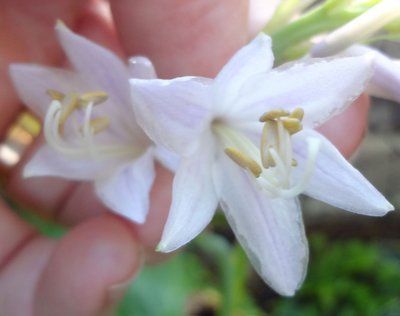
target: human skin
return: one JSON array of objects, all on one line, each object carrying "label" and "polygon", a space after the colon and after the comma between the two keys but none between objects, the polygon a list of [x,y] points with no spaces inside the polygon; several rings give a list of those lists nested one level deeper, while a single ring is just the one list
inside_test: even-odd
[{"label": "human skin", "polygon": [[[36,211],[71,226],[71,230],[61,240],[50,240],[38,234],[35,230],[22,220],[4,203],[0,203],[0,312],[8,316],[71,316],[109,315],[123,294],[126,284],[135,276],[143,262],[161,260],[152,251],[159,240],[166,217],[170,200],[172,175],[159,165],[156,182],[151,194],[151,205],[148,220],[143,226],[135,225],[109,213],[94,196],[89,185],[84,183],[68,182],[61,179],[45,178],[22,179],[21,172],[24,164],[42,140],[39,138],[16,168],[10,171],[7,177],[6,190],[14,199]],[[56,19],[61,19],[73,30],[113,50],[122,57],[138,54],[145,55],[152,59],[160,77],[167,78],[184,75],[214,76],[233,53],[247,42],[247,3],[243,0],[193,0],[186,2],[174,0],[115,0],[110,2],[115,25],[113,25],[101,9],[103,5],[101,1],[0,0],[1,7],[0,14],[0,135],[4,135],[7,128],[22,106],[12,88],[8,73],[8,64],[19,62],[31,62],[60,67],[65,64],[62,52],[56,40],[54,26]],[[363,137],[368,109],[368,97],[363,97],[346,111],[321,128],[347,157],[354,151]]]}]

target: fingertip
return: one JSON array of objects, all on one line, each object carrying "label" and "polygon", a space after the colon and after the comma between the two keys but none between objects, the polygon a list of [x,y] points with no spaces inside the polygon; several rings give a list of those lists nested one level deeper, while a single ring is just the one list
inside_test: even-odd
[{"label": "fingertip", "polygon": [[141,248],[128,225],[118,217],[111,215],[104,215],[81,224],[71,231],[66,237],[61,240],[55,249],[43,273],[37,289],[37,294],[35,302],[35,315],[44,316],[49,315],[69,315],[79,316],[98,315],[109,308],[122,296],[121,285],[127,284],[139,270],[142,261]]}]

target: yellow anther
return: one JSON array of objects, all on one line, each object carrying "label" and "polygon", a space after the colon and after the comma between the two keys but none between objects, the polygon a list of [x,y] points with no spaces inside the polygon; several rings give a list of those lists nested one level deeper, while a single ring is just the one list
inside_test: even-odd
[{"label": "yellow anther", "polygon": [[110,121],[108,117],[99,117],[90,121],[90,127],[93,133],[95,134],[100,132],[104,130],[110,125]]},{"label": "yellow anther", "polygon": [[291,135],[296,133],[302,130],[302,126],[298,118],[286,118],[282,120],[283,125],[285,128]]},{"label": "yellow anther", "polygon": [[283,109],[274,109],[272,110],[267,112],[262,115],[259,119],[260,122],[265,122],[270,120],[274,120],[281,117],[288,116],[289,116],[290,113],[287,111]]},{"label": "yellow anther", "polygon": [[297,108],[293,110],[289,116],[291,118],[295,118],[301,121],[302,121],[302,120],[304,116],[304,110],[301,108]]},{"label": "yellow anther", "polygon": [[295,167],[298,166],[298,162],[294,159],[292,159],[291,166]]},{"label": "yellow anther", "polygon": [[50,97],[52,100],[56,100],[62,102],[64,100],[65,96],[64,94],[56,90],[50,89],[45,92],[50,96]]},{"label": "yellow anther", "polygon": [[102,103],[107,100],[108,96],[108,95],[106,92],[102,91],[93,91],[95,92],[90,92],[82,94],[79,99],[81,104],[81,105],[85,106],[90,103],[94,103],[92,104],[94,105]]},{"label": "yellow anther", "polygon": [[243,168],[248,169],[255,177],[259,177],[262,172],[262,168],[261,167],[257,162],[236,149],[231,147],[227,147],[229,148],[225,148],[224,152],[235,162],[240,166]]}]

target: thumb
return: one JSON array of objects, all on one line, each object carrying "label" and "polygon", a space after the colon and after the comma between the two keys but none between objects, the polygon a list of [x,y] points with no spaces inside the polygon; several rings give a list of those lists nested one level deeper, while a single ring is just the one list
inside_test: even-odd
[{"label": "thumb", "polygon": [[156,0],[152,1],[142,0],[120,0],[111,2],[111,8],[115,23],[124,48],[128,55],[138,54],[148,56],[154,63],[159,77],[170,77],[186,75],[214,76],[239,47],[247,41],[247,1],[237,0],[194,0],[188,1],[166,0]]}]

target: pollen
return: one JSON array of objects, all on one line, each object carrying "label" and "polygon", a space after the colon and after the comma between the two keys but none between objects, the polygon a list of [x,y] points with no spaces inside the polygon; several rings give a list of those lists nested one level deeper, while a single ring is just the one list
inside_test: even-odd
[{"label": "pollen", "polygon": [[262,172],[262,168],[261,167],[257,162],[241,152],[237,149],[232,147],[227,147],[224,151],[227,155],[230,158],[241,167],[245,169],[248,169],[256,178],[259,177]]}]

